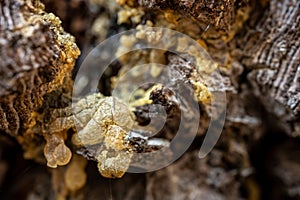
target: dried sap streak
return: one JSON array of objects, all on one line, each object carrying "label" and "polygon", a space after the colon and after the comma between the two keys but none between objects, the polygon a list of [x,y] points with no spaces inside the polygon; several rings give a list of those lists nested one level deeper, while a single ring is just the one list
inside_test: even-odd
[{"label": "dried sap streak", "polygon": [[74,104],[72,110],[73,114],[67,117],[57,119],[54,124],[53,129],[60,129],[77,128],[77,132],[73,135],[72,142],[77,146],[83,146],[88,149],[92,145],[101,144],[97,150],[97,155],[95,156],[98,163],[98,169],[102,176],[109,178],[118,178],[122,177],[129,167],[132,155],[127,137],[134,123],[134,114],[129,109],[127,105],[114,97],[104,97],[100,94],[92,94]]}]

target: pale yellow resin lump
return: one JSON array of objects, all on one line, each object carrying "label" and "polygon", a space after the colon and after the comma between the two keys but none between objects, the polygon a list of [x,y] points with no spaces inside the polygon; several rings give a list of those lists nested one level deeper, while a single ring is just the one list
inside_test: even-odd
[{"label": "pale yellow resin lump", "polygon": [[76,155],[74,155],[70,163],[67,167],[67,169],[65,175],[65,182],[68,189],[73,192],[83,188],[86,183],[87,177],[85,170],[85,168],[87,164],[87,160],[80,156]]},{"label": "pale yellow resin lump", "polygon": [[45,136],[47,142],[44,148],[44,154],[47,161],[47,166],[54,168],[55,168],[59,165],[64,165],[68,164],[72,156],[72,154],[69,148],[65,145],[64,140],[64,138],[59,134],[49,134]]}]

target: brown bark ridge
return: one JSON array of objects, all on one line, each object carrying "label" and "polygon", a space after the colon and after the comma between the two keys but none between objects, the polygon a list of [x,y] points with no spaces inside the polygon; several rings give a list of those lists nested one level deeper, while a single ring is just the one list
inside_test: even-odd
[{"label": "brown bark ridge", "polygon": [[75,61],[79,54],[79,50],[74,42],[74,38],[63,30],[60,25],[60,20],[52,14],[49,14],[43,11],[44,5],[37,0],[26,1],[20,0],[1,0],[0,3],[0,96],[0,132],[5,132],[13,136],[16,136],[29,127],[34,124],[33,114],[41,105],[43,100],[43,96],[61,85],[64,79],[69,79],[64,77],[67,72],[71,72]]},{"label": "brown bark ridge", "polygon": [[299,114],[300,116],[300,27],[300,1],[293,1],[286,0],[282,1],[270,1],[270,6],[259,21],[255,23],[255,27],[248,30],[246,35],[242,38],[244,57],[241,62],[251,70],[248,76],[255,93],[263,101],[266,108],[280,118],[283,125],[287,127],[290,135],[300,135]]},{"label": "brown bark ridge", "polygon": [[198,21],[202,23],[210,24],[214,26],[217,30],[228,31],[235,20],[236,12],[238,7],[242,6],[242,5],[248,1],[230,0],[215,1],[205,0],[173,0],[175,1],[167,0],[138,0],[139,5],[149,8],[169,9],[173,10],[180,11],[189,15]]}]

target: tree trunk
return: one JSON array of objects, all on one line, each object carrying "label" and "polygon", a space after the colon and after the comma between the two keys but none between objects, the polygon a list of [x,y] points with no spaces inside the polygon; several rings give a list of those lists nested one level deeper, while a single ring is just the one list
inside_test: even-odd
[{"label": "tree trunk", "polygon": [[[300,115],[300,1],[294,0],[224,0],[220,1],[192,0],[125,0],[107,1],[97,0],[43,1],[46,12],[38,0],[26,1],[17,0],[9,1],[2,0],[0,14],[0,141],[0,199],[149,199],[299,199],[300,167],[299,153]],[[85,160],[96,160],[97,146],[93,146],[94,149],[78,148],[71,139],[76,129],[70,129],[57,133],[49,134],[46,128],[57,117],[55,112],[70,105],[73,81],[83,60],[98,43],[122,31],[142,28],[148,25],[173,29],[189,36],[203,47],[217,65],[222,75],[220,79],[214,78],[208,80],[224,86],[215,88],[219,92],[226,92],[227,104],[226,120],[221,136],[212,151],[204,159],[199,159],[199,149],[204,140],[211,116],[211,107],[204,102],[203,98],[199,101],[201,117],[196,138],[182,157],[169,166],[154,172],[135,174],[127,173],[122,179],[105,179],[99,175],[95,162]],[[131,66],[151,60],[151,53],[127,55],[112,63],[99,82],[98,88],[104,95],[110,95],[115,81]],[[178,74],[177,80],[183,80],[195,87],[195,82],[201,82],[203,76],[194,75],[195,67],[189,57],[174,55],[169,52],[153,52],[154,57],[159,59],[161,54],[165,55],[163,62]],[[171,140],[175,135],[174,130],[180,117],[179,111],[164,89],[151,91],[150,99],[164,106],[170,119],[162,130],[164,139]],[[74,156],[68,165],[52,169],[46,168],[43,150],[50,140],[59,139],[58,145],[67,145]],[[149,106],[145,104],[135,108],[136,121],[141,124],[148,121]],[[142,149],[142,141],[135,141],[138,149]],[[82,52],[75,65],[75,60],[79,53],[76,43]],[[62,23],[53,15],[48,13],[52,12],[59,17]],[[73,38],[65,30],[75,36],[76,44]],[[150,59],[146,58],[146,54],[150,54]],[[34,159],[35,162],[22,159]],[[143,90],[149,89],[147,85]]]}]

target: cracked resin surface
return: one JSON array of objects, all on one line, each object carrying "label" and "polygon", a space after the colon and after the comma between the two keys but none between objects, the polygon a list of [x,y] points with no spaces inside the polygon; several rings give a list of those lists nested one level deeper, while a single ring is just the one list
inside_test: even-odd
[{"label": "cracked resin surface", "polygon": [[126,138],[134,123],[133,114],[129,109],[127,105],[114,97],[104,97],[100,94],[92,94],[74,104],[73,105],[72,113],[70,113],[71,107],[63,110],[64,114],[70,116],[57,118],[52,125],[50,129],[54,131],[61,130],[65,130],[71,128],[76,128],[78,132],[74,134],[72,141],[76,146],[82,146],[88,149],[92,145],[99,145],[96,155],[96,160],[98,163],[99,172],[105,177],[114,178],[121,178],[128,168],[130,163],[131,157],[132,156],[130,152],[129,143]]}]

